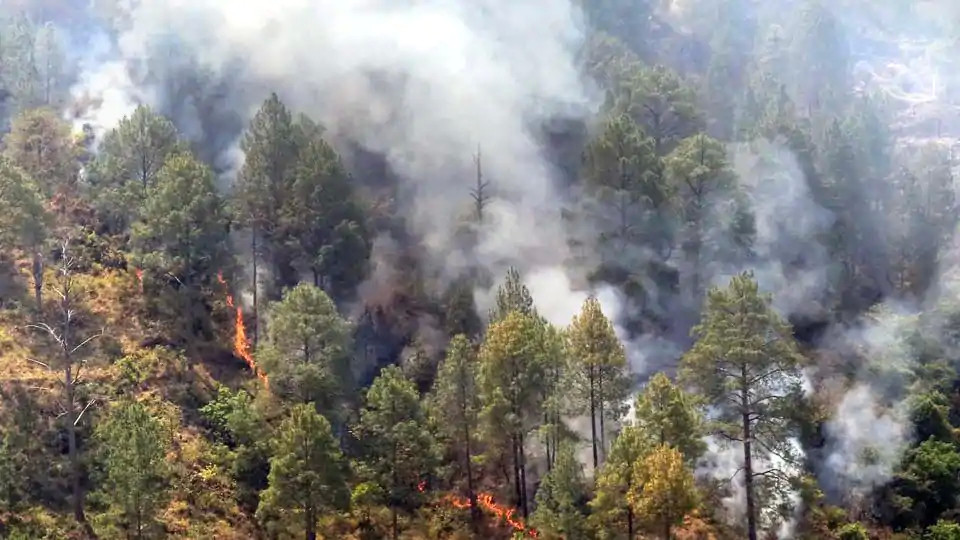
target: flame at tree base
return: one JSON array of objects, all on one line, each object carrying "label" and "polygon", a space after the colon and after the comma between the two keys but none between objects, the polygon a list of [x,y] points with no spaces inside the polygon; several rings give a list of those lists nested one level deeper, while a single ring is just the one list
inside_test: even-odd
[{"label": "flame at tree base", "polygon": [[234,353],[239,357],[245,361],[253,373],[264,383],[265,387],[269,387],[269,382],[267,376],[257,365],[253,356],[246,333],[243,312],[241,308],[235,304],[233,295],[229,291],[229,287],[224,278],[221,271],[217,276],[218,281],[226,288],[226,302],[228,307],[235,310],[235,322]]},{"label": "flame at tree base", "polygon": [[[492,494],[483,492],[477,495],[477,503],[480,508],[504,521],[516,531],[523,532],[536,539],[539,535],[537,530],[531,527],[527,527],[519,518],[514,517],[515,509],[511,507],[506,507],[499,504],[495,501]],[[451,506],[458,509],[470,509],[472,505],[468,498],[451,494],[448,494],[441,499]],[[424,492],[426,483],[422,482],[417,486],[419,491]]]}]

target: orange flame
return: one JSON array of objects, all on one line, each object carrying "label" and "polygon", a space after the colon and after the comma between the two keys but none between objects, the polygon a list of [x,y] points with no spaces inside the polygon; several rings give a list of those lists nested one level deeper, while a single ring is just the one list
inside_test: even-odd
[{"label": "orange flame", "polygon": [[229,308],[234,309],[236,313],[235,326],[234,351],[237,356],[244,360],[257,377],[264,383],[265,387],[269,387],[269,382],[267,377],[257,365],[253,356],[246,333],[243,312],[241,308],[235,305],[234,299],[233,295],[229,292],[229,287],[220,271],[217,276],[218,281],[227,289],[226,298],[226,302]]},{"label": "orange flame", "polygon": [[[539,537],[539,532],[535,529],[531,527],[527,527],[520,518],[514,517],[515,509],[498,504],[490,493],[481,493],[477,495],[477,500],[479,507],[494,515],[508,524],[516,531],[523,532],[534,538]],[[455,508],[460,509],[469,509],[471,505],[470,499],[463,497],[449,494],[443,498],[449,504]]]},{"label": "orange flame", "polygon": [[144,292],[143,275],[143,270],[139,268],[135,268],[134,270],[137,278],[139,282],[140,293],[142,294]]}]

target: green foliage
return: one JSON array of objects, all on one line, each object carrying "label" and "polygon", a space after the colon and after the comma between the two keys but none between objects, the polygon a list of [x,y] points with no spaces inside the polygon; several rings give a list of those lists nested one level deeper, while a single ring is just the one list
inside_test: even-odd
[{"label": "green foliage", "polygon": [[104,135],[95,160],[90,163],[87,177],[101,222],[105,230],[117,234],[124,232],[136,219],[150,190],[156,183],[169,155],[187,151],[185,145],[179,140],[177,130],[169,120],[153,112],[149,107],[140,105],[130,116],[123,117],[116,127]]},{"label": "green foliage", "polygon": [[317,523],[323,511],[346,508],[349,500],[349,491],[346,484],[346,467],[336,441],[332,434],[329,422],[316,412],[316,408],[311,404],[300,404],[293,407],[278,429],[274,452],[270,460],[269,487],[261,493],[257,515],[261,520],[271,521],[280,515],[282,521],[292,521],[303,524],[306,539],[312,540],[316,538]]},{"label": "green foliage", "polygon": [[837,540],[869,540],[870,537],[866,528],[862,523],[857,522],[853,523],[849,523],[845,524],[836,531]]},{"label": "green foliage", "polygon": [[[654,151],[654,143],[629,116],[622,114],[610,118],[605,124],[603,131],[585,148],[582,172],[586,185],[597,201],[596,218],[602,225],[600,240],[609,250],[608,257],[643,243],[657,244],[665,241],[665,220],[661,213],[666,207],[670,198],[668,187],[663,181],[663,163]],[[630,264],[636,261],[623,261]]]},{"label": "green foliage", "polygon": [[955,444],[936,440],[931,438],[908,451],[903,459],[903,463],[894,483],[898,494],[913,501],[913,505],[907,510],[911,521],[922,526],[928,526],[934,524],[942,513],[955,507],[960,493],[960,455]]},{"label": "green foliage", "polygon": [[228,241],[226,206],[215,190],[213,174],[209,168],[188,154],[178,154],[170,157],[157,175],[155,184],[150,188],[139,221],[134,224],[131,241],[135,263],[145,272],[145,279],[160,289],[156,309],[176,327],[180,338],[189,338],[203,332],[209,333],[208,309],[204,301],[206,290],[214,281],[218,272],[231,265],[232,255]]},{"label": "green foliage", "polygon": [[689,395],[681,388],[673,384],[665,374],[657,373],[649,381],[644,389],[637,397],[635,405],[635,427],[631,427],[639,432],[648,447],[659,445],[667,445],[680,451],[689,465],[695,463],[706,449],[702,438],[705,430],[702,417],[696,406],[693,396]]},{"label": "green foliage", "polygon": [[396,517],[399,511],[410,511],[421,505],[425,496],[419,486],[433,475],[437,464],[438,456],[436,441],[427,428],[427,423],[415,385],[404,377],[399,367],[390,366],[383,369],[367,391],[358,429],[363,445],[363,454],[357,473],[363,479],[379,487],[378,502],[389,507],[394,515],[394,538],[399,528]]},{"label": "green foliage", "polygon": [[41,244],[46,234],[48,218],[39,189],[30,177],[21,169],[17,167],[8,159],[0,157],[0,248],[9,249],[14,247],[33,248]]},{"label": "green foliage", "polygon": [[[793,411],[800,394],[802,360],[788,325],[770,306],[770,296],[760,294],[757,283],[749,272],[732,277],[728,288],[710,290],[700,324],[692,330],[697,341],[681,360],[681,371],[684,382],[701,393],[712,408],[713,431],[719,434],[723,441],[734,441],[744,445],[744,468],[751,472],[754,459],[773,453],[784,459],[796,460],[795,452],[787,438],[793,433]],[[790,488],[788,473],[774,467],[765,475],[754,478],[750,473],[745,476],[747,493],[757,487],[775,490],[781,494]],[[778,497],[765,497],[761,504],[774,504]],[[750,522],[753,527],[760,516],[758,507]]]},{"label": "green foliage", "polygon": [[318,135],[306,141],[300,153],[297,167],[293,174],[292,199],[284,209],[284,228],[290,237],[299,263],[313,274],[315,285],[323,287],[329,294],[351,291],[363,278],[370,247],[363,208],[355,195],[352,180],[332,147]]},{"label": "green foliage", "polygon": [[273,390],[279,397],[304,403],[313,401],[321,413],[337,424],[343,415],[340,409],[351,387],[349,359],[352,348],[351,325],[340,316],[332,300],[323,290],[310,284],[302,283],[284,293],[283,300],[271,306],[268,339],[259,353],[265,370],[269,376]]},{"label": "green foliage", "polygon": [[47,196],[51,196],[60,189],[74,186],[77,180],[80,151],[71,137],[69,125],[52,109],[48,108],[24,110],[12,121],[11,130],[4,139],[4,156],[27,173]]},{"label": "green foliage", "polygon": [[166,499],[169,471],[165,458],[166,451],[169,444],[169,435],[160,421],[141,403],[128,402],[120,405],[98,426],[96,432],[100,445],[106,474],[102,485],[103,498],[118,511],[119,525],[135,538],[153,537],[157,526],[154,518]]},{"label": "green foliage", "polygon": [[451,454],[463,456],[458,461],[462,468],[459,476],[463,479],[470,497],[474,496],[473,490],[474,484],[472,461],[478,453],[479,415],[481,405],[479,393],[478,368],[475,350],[465,336],[457,335],[452,340],[447,349],[446,357],[441,361],[429,400],[430,412],[441,436]]},{"label": "green foliage", "polygon": [[623,83],[608,105],[611,112],[626,114],[635,120],[652,140],[654,153],[658,156],[662,156],[671,151],[678,141],[693,135],[700,129],[703,123],[702,115],[696,105],[696,95],[693,89],[674,72],[665,66],[657,65],[643,70]]},{"label": "green foliage", "polygon": [[576,380],[581,406],[578,412],[590,415],[594,465],[598,466],[598,454],[603,455],[606,451],[606,420],[616,422],[622,415],[630,384],[624,348],[617,337],[612,324],[603,313],[599,301],[594,297],[589,297],[583,304],[580,314],[574,317],[566,334],[568,343],[567,349],[573,360],[577,375]]},{"label": "green foliage", "polygon": [[591,512],[590,521],[599,538],[605,539],[622,537],[625,532],[628,538],[633,535],[636,525],[636,518],[630,505],[627,501],[627,495],[634,487],[636,479],[634,475],[634,465],[647,455],[652,448],[649,444],[649,439],[644,432],[634,425],[626,425],[614,442],[607,459],[597,473],[595,497],[590,501]]},{"label": "green foliage", "polygon": [[954,441],[953,429],[949,421],[949,404],[945,395],[939,392],[928,392],[916,396],[912,399],[911,420],[914,425],[915,433],[918,440],[927,440],[931,438],[942,441],[950,442]]},{"label": "green foliage", "polygon": [[542,532],[551,537],[565,538],[572,540],[586,538],[585,517],[583,511],[583,502],[586,492],[586,488],[581,465],[576,458],[572,444],[564,443],[559,446],[556,460],[553,467],[542,480],[536,495],[536,509],[531,518],[531,522]]},{"label": "green foliage", "polygon": [[735,177],[727,160],[725,148],[722,143],[703,134],[698,134],[683,140],[665,159],[666,178],[673,196],[673,205],[679,218],[679,232],[680,245],[687,264],[690,284],[687,295],[691,301],[697,302],[702,294],[701,283],[704,261],[711,260],[716,251],[708,244],[707,232],[718,225],[717,215],[711,211],[720,201],[733,199],[736,191]]},{"label": "green foliage", "polygon": [[941,520],[927,528],[923,536],[923,540],[960,540],[960,524],[944,520]]},{"label": "green foliage", "polygon": [[246,157],[234,188],[235,208],[239,221],[251,229],[254,263],[266,255],[276,268],[277,291],[284,286],[293,285],[292,266],[295,255],[285,242],[291,237],[286,234],[284,217],[291,200],[302,140],[302,132],[294,122],[291,113],[275,94],[271,94],[252,119],[241,143],[241,149]]},{"label": "green foliage", "polygon": [[543,348],[542,333],[544,328],[542,323],[532,315],[526,315],[518,311],[511,311],[502,319],[490,325],[480,350],[480,385],[484,406],[484,418],[500,426],[493,429],[502,436],[521,436],[529,431],[539,418],[539,409],[543,396],[541,389],[544,377],[542,360]]},{"label": "green foliage", "polygon": [[507,270],[504,282],[497,288],[495,308],[490,313],[489,320],[491,324],[504,318],[512,311],[517,311],[526,315],[531,315],[536,313],[532,297],[528,289],[521,279],[519,271],[512,267]]}]

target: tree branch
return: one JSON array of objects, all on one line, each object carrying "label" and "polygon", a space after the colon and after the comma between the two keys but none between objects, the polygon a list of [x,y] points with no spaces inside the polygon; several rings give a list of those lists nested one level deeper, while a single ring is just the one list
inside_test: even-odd
[{"label": "tree branch", "polygon": [[84,407],[78,415],[74,423],[74,426],[78,425],[78,424],[81,419],[83,415],[89,407],[98,401],[95,397]]},{"label": "tree branch", "polygon": [[25,359],[29,362],[39,365],[47,369],[53,370],[51,369],[53,369],[50,365],[40,361],[33,359],[29,358]]}]

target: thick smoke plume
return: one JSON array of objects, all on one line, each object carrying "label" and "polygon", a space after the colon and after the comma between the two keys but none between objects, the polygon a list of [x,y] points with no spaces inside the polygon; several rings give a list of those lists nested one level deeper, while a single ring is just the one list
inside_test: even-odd
[{"label": "thick smoke plume", "polygon": [[[139,0],[112,17],[113,47],[105,47],[105,32],[90,37],[97,45],[86,61],[73,95],[90,105],[76,118],[101,134],[141,102],[171,115],[188,137],[207,146],[218,168],[229,176],[242,164],[237,144],[242,128],[270,89],[293,108],[320,121],[343,150],[351,143],[384,156],[392,172],[399,177],[407,222],[427,250],[428,273],[444,283],[477,266],[499,277],[510,264],[519,267],[538,294],[538,304],[560,302],[544,310],[553,323],[567,324],[586,294],[577,292],[583,273],[564,265],[571,259],[560,211],[565,205],[555,185],[556,171],[544,155],[537,129],[551,118],[590,116],[598,103],[582,79],[574,58],[583,38],[581,15],[569,0],[549,0],[533,4],[492,0],[451,2],[427,1],[398,3],[385,0],[353,0],[319,3],[302,0],[252,1],[240,8],[228,0]],[[456,235],[474,179],[474,156],[482,144],[482,166],[494,192],[476,245],[465,251]],[[608,293],[605,307],[618,313],[616,294]],[[479,290],[480,305],[490,295]]]}]

